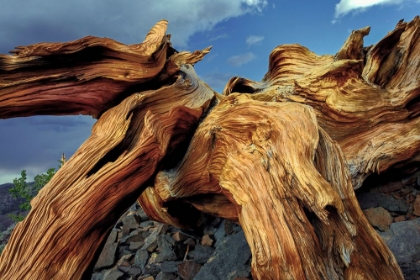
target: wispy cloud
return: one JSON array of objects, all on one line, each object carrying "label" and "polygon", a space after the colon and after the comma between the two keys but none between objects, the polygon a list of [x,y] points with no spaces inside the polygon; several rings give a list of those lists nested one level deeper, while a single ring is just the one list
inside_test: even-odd
[{"label": "wispy cloud", "polygon": [[264,41],[264,37],[262,36],[258,36],[250,35],[252,36],[248,36],[246,40],[246,44],[249,46],[256,44],[262,41],[263,39]]},{"label": "wispy cloud", "polygon": [[257,57],[251,52],[247,52],[247,53],[234,56],[232,56],[226,61],[231,65],[237,67],[245,64],[255,59]]},{"label": "wispy cloud", "polygon": [[214,29],[217,24],[226,20],[261,11],[267,7],[267,0],[216,0],[212,1],[202,0],[162,0],[158,1],[146,0],[142,1],[134,0],[126,0],[122,6],[118,1],[107,1],[106,5],[100,0],[90,0],[87,6],[84,0],[74,0],[63,3],[55,0],[25,0],[25,9],[21,9],[21,3],[14,0],[2,0],[0,12],[0,26],[8,26],[0,31],[0,37],[8,39],[0,41],[0,53],[5,53],[18,45],[25,45],[45,41],[64,41],[73,40],[88,35],[113,38],[126,44],[138,43],[143,41],[145,35],[155,23],[163,18],[169,20],[168,33],[172,34],[172,42],[176,48],[181,47],[186,47],[190,37],[198,32],[206,32]]},{"label": "wispy cloud", "polygon": [[227,38],[229,36],[226,34],[223,34],[213,37],[210,38],[209,41],[215,41],[221,39]]},{"label": "wispy cloud", "polygon": [[[378,5],[398,5],[411,0],[362,0],[364,1],[358,0],[341,0],[335,7],[335,19],[337,19],[342,16],[352,11],[359,12],[363,11],[373,6]],[[333,23],[337,22],[333,19]]]}]

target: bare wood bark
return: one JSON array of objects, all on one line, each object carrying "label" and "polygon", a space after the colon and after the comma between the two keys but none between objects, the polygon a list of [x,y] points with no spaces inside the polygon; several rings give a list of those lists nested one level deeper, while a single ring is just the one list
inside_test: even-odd
[{"label": "bare wood bark", "polygon": [[366,177],[373,173],[380,173],[399,163],[415,162],[420,160],[420,81],[420,19],[417,15],[411,22],[399,22],[395,29],[374,46],[363,48],[363,37],[369,33],[369,28],[354,31],[336,56],[328,55],[318,56],[301,45],[282,45],[273,50],[270,56],[269,69],[261,83],[237,77],[232,78],[223,91],[226,96],[234,92],[250,93],[254,95],[254,99],[262,101],[295,102],[309,105],[315,109],[320,126],[341,146],[349,166],[354,188],[359,188]]},{"label": "bare wood bark", "polygon": [[[258,102],[244,95],[232,94],[218,104],[197,129],[186,156],[177,168],[160,172],[156,178],[154,189],[162,201],[170,201],[174,199],[192,200],[193,205],[200,204],[197,195],[208,194],[224,194],[234,206],[226,205],[213,198],[209,204],[218,209],[219,216],[230,216],[234,213],[243,228],[253,255],[252,270],[255,279],[403,279],[395,258],[365,218],[359,206],[352,188],[350,177],[340,148],[318,125],[315,113],[311,107],[295,103]],[[148,199],[143,192],[140,201]],[[144,203],[146,211],[151,212]],[[199,148],[202,153],[195,153]]]},{"label": "bare wood bark", "polygon": [[181,67],[177,80],[173,85],[158,89],[131,95],[118,105],[104,113],[93,127],[91,136],[64,165],[31,203],[32,209],[24,221],[17,225],[8,244],[0,257],[0,273],[3,279],[80,279],[84,276],[90,279],[89,273],[98,255],[98,251],[110,230],[130,204],[131,206],[143,190],[143,185],[156,172],[156,168],[165,162],[165,156],[173,151],[179,142],[183,141],[187,135],[191,134],[198,121],[214,96],[213,92],[199,80],[191,66],[186,65]]},{"label": "bare wood bark", "polygon": [[0,55],[0,118],[6,118],[39,115],[74,115],[79,114],[90,115],[96,118],[108,109],[113,107],[130,94],[139,90],[139,88],[132,89],[134,85],[142,83],[142,90],[157,88],[151,82],[162,70],[168,57],[174,53],[169,41],[169,37],[165,34],[167,26],[167,21],[160,21],[147,35],[143,43],[128,46],[108,38],[100,38],[89,36],[69,43],[41,43],[24,47],[18,47],[12,51],[13,56],[5,55]]}]

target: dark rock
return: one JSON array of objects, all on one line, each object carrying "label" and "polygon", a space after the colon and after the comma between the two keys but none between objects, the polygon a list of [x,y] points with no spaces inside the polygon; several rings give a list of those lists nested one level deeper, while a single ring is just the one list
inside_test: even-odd
[{"label": "dark rock", "polygon": [[142,247],[143,245],[144,247],[145,242],[143,241],[140,241],[136,242],[130,242],[129,246],[129,250],[135,251]]},{"label": "dark rock", "polygon": [[123,227],[122,225],[123,236],[124,236],[128,235],[131,231],[132,230],[136,229],[139,227],[140,219],[136,214],[129,214],[122,219]]},{"label": "dark rock", "polygon": [[118,249],[117,251],[117,255],[119,258],[125,255],[133,253],[128,249],[128,245],[123,244],[119,243]]},{"label": "dark rock", "polygon": [[157,247],[158,246],[157,241],[158,232],[156,230],[150,234],[145,240],[145,244],[142,246],[141,250],[146,250],[150,253],[154,251]]},{"label": "dark rock", "polygon": [[215,279],[233,279],[237,277],[248,277],[250,273],[250,268],[247,264],[251,257],[251,253],[243,232],[239,232],[239,233],[227,236],[216,248],[210,259],[200,270],[194,279],[206,279],[210,280]]},{"label": "dark rock", "polygon": [[390,211],[400,213],[407,213],[409,206],[405,201],[397,199],[389,195],[381,193],[372,193],[366,192],[358,194],[358,199],[361,209],[375,208],[380,206]]},{"label": "dark rock", "polygon": [[226,235],[230,235],[236,232],[237,232],[239,231],[235,231],[235,224],[232,222],[228,220],[225,220],[224,225],[224,229],[226,233]]},{"label": "dark rock", "polygon": [[184,280],[190,280],[194,279],[194,278],[200,270],[202,266],[192,261],[184,261],[178,265],[178,275]]},{"label": "dark rock", "polygon": [[117,266],[118,270],[123,271],[121,272],[127,273],[131,268],[130,264],[129,266]]},{"label": "dark rock", "polygon": [[155,280],[175,280],[177,276],[172,273],[163,272],[159,272],[155,278]]},{"label": "dark rock", "polygon": [[157,262],[170,261],[176,260],[177,256],[173,248],[173,246],[175,242],[172,238],[166,235],[160,235],[157,237],[157,241],[159,252],[159,253],[156,259]]},{"label": "dark rock", "polygon": [[143,231],[135,230],[128,235],[130,236],[123,237],[121,241],[126,243],[135,242],[143,241],[144,242],[145,237],[143,235]]},{"label": "dark rock", "polygon": [[135,255],[134,260],[134,265],[141,269],[143,272],[145,268],[146,263],[147,264],[149,257],[149,253],[145,250],[138,250]]},{"label": "dark rock", "polygon": [[214,234],[215,244],[213,244],[217,247],[218,245],[226,235],[225,226],[226,220],[223,220],[221,224],[220,224],[218,228],[215,232]]},{"label": "dark rock", "polygon": [[404,221],[396,223],[391,224],[389,231],[383,232],[378,232],[393,253],[397,259],[398,263],[414,263],[420,261],[420,218],[416,218],[418,219],[408,221]]},{"label": "dark rock", "polygon": [[138,217],[139,217],[141,221],[148,221],[149,219],[149,218],[141,207],[139,207],[139,210],[138,208],[136,213]]},{"label": "dark rock", "polygon": [[159,263],[155,263],[151,264],[147,264],[144,269],[143,274],[149,274],[154,275],[158,274],[161,270],[161,264]]},{"label": "dark rock", "polygon": [[144,250],[146,250],[151,253],[152,252],[158,247],[157,240],[158,235],[166,233],[167,229],[168,229],[168,225],[161,224],[145,239],[145,243],[141,249]]},{"label": "dark rock", "polygon": [[189,258],[192,258],[192,260],[199,264],[203,264],[207,262],[214,250],[212,247],[205,246],[200,244],[197,244],[194,250],[189,252],[188,255]]},{"label": "dark rock", "polygon": [[131,267],[129,271],[127,271],[127,274],[131,276],[135,276],[133,277],[141,275],[141,271],[142,272],[140,268],[135,267]]},{"label": "dark rock", "polygon": [[128,272],[131,268],[131,265],[130,260],[132,259],[133,255],[134,254],[128,254],[130,255],[125,255],[120,258],[117,262],[116,265],[119,270],[124,272]]},{"label": "dark rock", "polygon": [[105,273],[107,272],[103,271],[100,271],[102,272],[96,272],[92,274],[91,280],[103,280],[105,277]]},{"label": "dark rock", "polygon": [[135,254],[130,254],[132,253],[124,255],[117,261],[117,265],[120,265],[125,262],[129,264],[131,263],[129,262],[133,259],[134,255]]},{"label": "dark rock", "polygon": [[399,263],[401,269],[403,273],[404,277],[405,280],[416,280],[420,279],[420,263],[418,262],[414,263]]},{"label": "dark rock", "polygon": [[118,233],[121,231],[117,229],[113,229],[110,233],[107,239],[106,244],[110,244],[116,242],[117,240]]},{"label": "dark rock", "polygon": [[116,252],[118,247],[118,243],[113,243],[105,246],[99,257],[97,262],[95,266],[95,269],[101,269],[110,267],[114,264],[116,256]]},{"label": "dark rock", "polygon": [[174,273],[178,271],[178,265],[182,262],[180,261],[163,261],[161,265],[161,271],[164,272]]},{"label": "dark rock", "polygon": [[104,274],[104,278],[102,279],[107,280],[117,280],[121,279],[124,274],[124,273],[118,270],[109,270],[108,272]]},{"label": "dark rock", "polygon": [[154,224],[154,222],[149,220],[142,222],[138,225],[142,228],[152,227]]}]

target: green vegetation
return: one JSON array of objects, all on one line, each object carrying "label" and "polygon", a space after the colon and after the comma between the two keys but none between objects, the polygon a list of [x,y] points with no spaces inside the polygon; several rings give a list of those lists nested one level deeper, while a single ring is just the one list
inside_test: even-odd
[{"label": "green vegetation", "polygon": [[[14,198],[23,198],[25,201],[19,206],[22,211],[26,211],[31,209],[30,201],[37,195],[40,189],[48,183],[57,171],[63,164],[64,160],[63,159],[59,161],[60,163],[57,170],[53,168],[48,169],[45,173],[34,176],[34,183],[26,183],[27,177],[26,170],[21,170],[21,177],[13,180],[14,187],[8,190]],[[21,221],[26,217],[20,214],[16,215],[14,214],[10,214],[9,217],[17,222]]]},{"label": "green vegetation", "polygon": [[[65,157],[63,153],[62,159],[58,161],[60,163],[57,169],[53,168],[48,169],[45,173],[34,176],[34,183],[26,183],[27,177],[26,170],[22,170],[20,178],[15,178],[13,181],[14,186],[9,191],[13,197],[18,198],[23,198],[24,202],[19,206],[22,211],[26,211],[31,209],[30,201],[37,195],[40,189],[48,183],[58,170],[65,162]],[[12,224],[5,232],[0,232],[0,242],[5,242],[2,237],[6,236],[9,237],[16,224]],[[8,214],[9,217],[16,222],[22,221],[26,217],[20,214],[17,215],[13,214]],[[0,244],[0,255],[1,255],[6,245],[7,244]]]}]

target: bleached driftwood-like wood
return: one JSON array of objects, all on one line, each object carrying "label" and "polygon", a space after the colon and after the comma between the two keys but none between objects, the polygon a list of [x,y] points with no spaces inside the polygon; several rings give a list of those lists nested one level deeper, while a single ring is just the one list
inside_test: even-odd
[{"label": "bleached driftwood-like wood", "polygon": [[[42,44],[19,49],[14,55],[0,57],[0,118],[41,114],[88,114],[100,117],[90,137],[32,202],[33,208],[28,216],[15,230],[0,259],[0,274],[27,279],[75,279],[87,276],[107,233],[122,213],[137,198],[146,212],[151,218],[181,227],[195,227],[199,211],[240,222],[252,251],[252,275],[257,279],[404,279],[392,254],[368,223],[358,205],[353,189],[358,188],[369,174],[378,173],[419,160],[420,142],[420,18],[407,23],[398,22],[396,29],[374,46],[363,47],[363,39],[369,32],[369,27],[354,31],[336,55],[319,56],[299,45],[283,45],[274,49],[270,56],[268,72],[260,83],[234,76],[228,83],[222,95],[217,95],[195,76],[191,65],[200,60],[209,50],[178,53],[170,47],[169,37],[165,36],[166,22],[161,22],[151,30],[140,52],[110,40],[88,38],[89,42],[100,40],[98,56],[86,63],[60,66],[58,61],[73,61],[84,53],[94,53],[80,41],[63,44]],[[97,82],[105,80],[112,84],[106,96]],[[126,62],[134,72],[127,77],[116,69],[123,69]],[[45,69],[47,61],[51,62],[49,75],[37,74],[37,69]],[[102,55],[121,58],[116,62],[107,59],[105,67]],[[88,68],[91,74],[82,79],[73,73],[84,73]],[[42,86],[44,79],[46,84],[56,86],[57,92]],[[66,89],[74,87],[75,95],[65,96]],[[57,108],[44,107],[53,99]],[[86,85],[92,85],[91,91],[86,95]],[[102,101],[88,103],[89,98]],[[24,99],[27,94],[33,101]]]}]

